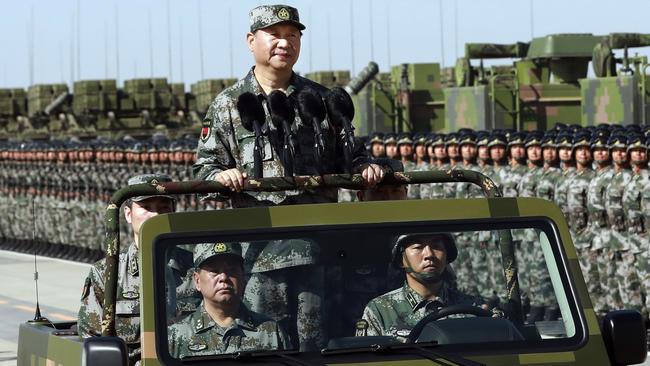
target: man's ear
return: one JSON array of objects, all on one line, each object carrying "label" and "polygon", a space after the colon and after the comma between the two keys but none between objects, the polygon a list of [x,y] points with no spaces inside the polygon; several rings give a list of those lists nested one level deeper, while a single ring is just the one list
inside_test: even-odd
[{"label": "man's ear", "polygon": [[194,285],[196,290],[200,292],[200,280],[198,272],[198,270],[197,269],[194,273],[193,271],[193,279]]},{"label": "man's ear", "polygon": [[125,205],[124,208],[124,216],[127,222],[127,223],[131,224],[132,222],[131,211],[132,213],[131,208],[129,205]]},{"label": "man's ear", "polygon": [[255,36],[254,33],[250,32],[248,32],[246,36],[247,40],[247,44],[250,51],[253,52],[253,45],[255,40]]}]

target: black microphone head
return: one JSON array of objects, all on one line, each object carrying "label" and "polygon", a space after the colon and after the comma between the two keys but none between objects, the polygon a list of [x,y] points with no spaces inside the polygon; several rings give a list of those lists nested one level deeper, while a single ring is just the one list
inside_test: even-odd
[{"label": "black microphone head", "polygon": [[304,123],[309,125],[308,121],[315,119],[322,121],[325,119],[326,111],[322,98],[316,91],[310,88],[304,88],[297,96],[300,116]]},{"label": "black microphone head", "polygon": [[250,92],[247,92],[242,94],[238,97],[236,106],[240,116],[243,127],[250,131],[254,131],[253,122],[256,121],[261,125],[265,123],[265,113],[261,102],[256,95]]},{"label": "black microphone head", "polygon": [[295,111],[293,105],[290,100],[285,93],[279,90],[275,90],[268,95],[268,103],[272,119],[274,125],[278,130],[282,131],[282,121],[286,121],[290,124],[292,124],[295,118]]},{"label": "black microphone head", "polygon": [[344,89],[339,87],[333,87],[329,92],[326,98],[327,109],[332,122],[335,126],[340,127],[342,126],[342,121],[345,117],[350,122],[354,117],[354,107],[352,99]]}]

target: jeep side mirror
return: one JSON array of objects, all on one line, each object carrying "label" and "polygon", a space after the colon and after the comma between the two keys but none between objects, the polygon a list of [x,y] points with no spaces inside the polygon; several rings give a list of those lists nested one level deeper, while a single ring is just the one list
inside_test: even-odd
[{"label": "jeep side mirror", "polygon": [[104,366],[119,365],[128,365],[128,352],[124,340],[118,337],[92,337],[84,340],[82,358],[82,365]]},{"label": "jeep side mirror", "polygon": [[602,333],[604,340],[611,362],[616,365],[626,365],[642,363],[646,360],[647,353],[646,330],[644,321],[642,316],[637,310],[621,310],[609,312],[603,320]]}]

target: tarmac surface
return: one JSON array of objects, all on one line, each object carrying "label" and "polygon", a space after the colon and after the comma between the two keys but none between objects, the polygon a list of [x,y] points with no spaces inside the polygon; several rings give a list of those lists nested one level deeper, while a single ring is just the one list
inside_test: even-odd
[{"label": "tarmac surface", "polygon": [[[16,356],[19,325],[34,318],[36,303],[36,287],[34,279],[34,268],[35,256],[31,255],[0,250],[0,330],[0,366],[16,365]],[[53,321],[67,321],[76,319],[83,282],[90,268],[89,264],[80,263],[45,257],[37,257],[39,300],[41,315]]]}]

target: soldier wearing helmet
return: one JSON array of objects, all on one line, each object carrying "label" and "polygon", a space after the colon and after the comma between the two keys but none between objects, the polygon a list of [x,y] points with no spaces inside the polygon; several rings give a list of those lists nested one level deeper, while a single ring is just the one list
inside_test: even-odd
[{"label": "soldier wearing helmet", "polygon": [[172,357],[181,358],[191,356],[210,355],[257,350],[282,350],[289,347],[288,337],[278,324],[266,316],[250,310],[243,304],[242,299],[245,287],[242,249],[240,243],[226,243],[221,242],[197,244],[194,249],[194,271],[193,278],[194,286],[202,294],[202,301],[199,307],[190,315],[169,327],[169,349]]},{"label": "soldier wearing helmet", "polygon": [[456,289],[454,272],[450,265],[456,258],[458,253],[453,237],[447,233],[419,233],[402,235],[397,238],[392,251],[392,265],[405,271],[405,281],[403,286],[371,300],[364,310],[362,320],[357,322],[357,336],[372,336],[387,335],[395,337],[401,341],[405,341],[410,333],[411,329],[423,318],[427,315],[449,305],[463,304],[486,308],[487,306],[480,297],[469,296]]}]

